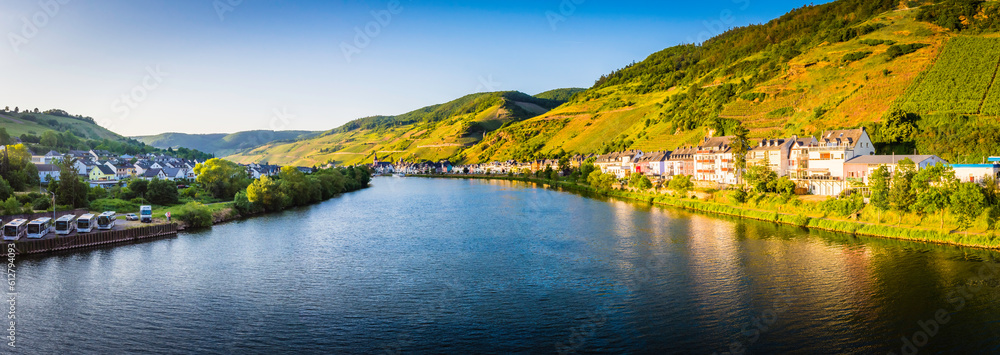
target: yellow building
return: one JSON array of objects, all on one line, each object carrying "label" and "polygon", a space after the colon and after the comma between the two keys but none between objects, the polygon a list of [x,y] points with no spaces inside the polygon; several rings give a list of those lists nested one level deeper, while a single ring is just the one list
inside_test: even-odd
[{"label": "yellow building", "polygon": [[90,181],[107,181],[116,180],[116,172],[108,166],[104,165],[98,165],[93,167],[92,167],[88,175]]}]

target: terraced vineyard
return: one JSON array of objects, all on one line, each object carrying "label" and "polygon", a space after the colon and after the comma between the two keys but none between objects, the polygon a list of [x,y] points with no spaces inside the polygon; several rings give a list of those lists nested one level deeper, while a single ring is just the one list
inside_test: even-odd
[{"label": "terraced vineyard", "polygon": [[[988,116],[1000,116],[1000,80],[995,79],[985,99],[982,104],[980,111],[980,114]],[[994,75],[1000,76],[1000,72]]]},{"label": "terraced vineyard", "polygon": [[1000,60],[1000,39],[995,38],[956,37],[949,42],[933,67],[920,78],[918,83],[910,88],[902,101],[901,106],[905,111],[924,113],[941,113],[978,114],[981,109],[993,112],[1000,110],[996,101],[987,99],[1000,97],[1000,85],[993,85]]},{"label": "terraced vineyard", "polygon": [[794,109],[805,94],[793,93],[784,93],[775,98],[761,101],[751,101],[740,99],[726,106],[719,117],[738,119],[750,130],[750,137],[755,138],[764,137],[780,133],[788,118],[795,113]]}]

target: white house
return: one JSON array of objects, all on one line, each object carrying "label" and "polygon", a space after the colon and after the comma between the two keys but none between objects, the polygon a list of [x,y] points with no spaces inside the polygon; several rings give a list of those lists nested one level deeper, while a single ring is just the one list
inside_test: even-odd
[{"label": "white house", "polygon": [[671,152],[654,152],[645,155],[640,161],[644,165],[641,172],[649,175],[658,176],[664,176],[667,172],[667,162]]},{"label": "white house", "polygon": [[817,178],[823,178],[831,180],[844,180],[844,162],[859,156],[874,155],[875,150],[871,140],[864,128],[859,129],[826,131],[816,144],[807,148],[809,155],[809,167],[807,171],[810,177]]},{"label": "white house", "polygon": [[736,184],[736,177],[734,170],[731,143],[733,136],[706,138],[698,147],[694,156],[695,166],[695,180],[715,182],[725,184]]},{"label": "white house", "polygon": [[940,158],[934,155],[869,155],[856,157],[844,163],[845,178],[849,180],[855,180],[863,182],[867,184],[872,173],[881,167],[886,166],[890,174],[894,174],[898,166],[899,162],[908,159],[914,163],[916,169],[920,170],[941,163],[946,164],[947,162]]},{"label": "white house", "polygon": [[789,139],[764,139],[759,142],[757,146],[751,148],[747,155],[747,166],[758,164],[767,164],[769,168],[779,176],[784,176],[788,174],[789,164],[789,158],[791,154],[792,147],[799,137],[794,136]]},{"label": "white house", "polygon": [[141,178],[147,180],[159,179],[162,180],[167,180],[167,176],[162,169],[147,169],[144,173],[140,175]]},{"label": "white house", "polygon": [[59,181],[61,171],[59,166],[50,164],[35,164],[37,169],[40,182],[44,184],[50,181]]},{"label": "white house", "polygon": [[165,176],[167,180],[173,180],[182,179],[186,178],[187,174],[185,169],[179,168],[166,168],[161,170]]},{"label": "white house", "polygon": [[955,164],[951,166],[955,173],[957,180],[964,182],[973,182],[982,184],[987,177],[992,177],[995,179],[1000,179],[1000,162],[996,163],[990,164]]}]

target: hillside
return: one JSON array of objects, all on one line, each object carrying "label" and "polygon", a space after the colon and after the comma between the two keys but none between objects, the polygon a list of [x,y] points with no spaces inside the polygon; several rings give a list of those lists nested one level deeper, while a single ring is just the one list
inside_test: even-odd
[{"label": "hillside", "polygon": [[583,88],[565,88],[563,89],[557,89],[544,92],[534,95],[535,97],[543,99],[563,101],[569,101],[575,94],[588,90]]},{"label": "hillside", "polygon": [[[324,136],[309,142],[264,147],[238,160],[267,159],[274,162],[308,162],[308,152],[323,151],[319,158],[348,163],[367,161],[376,150],[396,158],[437,160],[444,157],[463,163],[516,159],[521,161],[570,153],[602,153],[623,149],[668,150],[697,142],[707,135],[725,135],[739,125],[749,128],[751,138],[817,135],[825,129],[868,128],[881,152],[935,154],[953,162],[978,162],[988,155],[1000,155],[1000,103],[1000,86],[995,83],[1000,62],[1000,38],[994,33],[1000,26],[1000,4],[995,1],[946,1],[840,0],[826,4],[805,6],[766,23],[733,29],[699,45],[680,45],[652,54],[647,59],[598,78],[594,86],[584,91],[563,90],[544,93],[539,96],[571,100],[559,107],[530,118],[516,120],[496,130],[486,129],[473,139],[460,139],[462,133],[435,130],[440,126],[395,125],[369,135]],[[370,118],[373,123],[393,118]]]},{"label": "hillside", "polygon": [[198,150],[220,156],[226,156],[242,151],[258,147],[265,144],[280,141],[288,141],[309,138],[321,132],[303,131],[280,131],[259,130],[239,132],[230,134],[205,134],[165,133],[152,136],[139,136],[133,138],[148,145],[162,149],[184,147]]},{"label": "hillside", "polygon": [[36,113],[27,111],[15,113],[9,111],[0,113],[0,126],[6,129],[9,135],[16,137],[23,135],[41,136],[45,131],[54,131],[60,133],[67,131],[74,132],[79,138],[98,140],[106,139],[113,140],[120,140],[125,138],[96,124],[92,118],[72,116],[60,110],[50,110],[44,112]]},{"label": "hillside", "polygon": [[[464,152],[468,162],[513,159],[524,160],[566,152],[599,153],[620,149],[667,150],[694,143],[707,134],[724,135],[739,123],[750,129],[752,138],[816,135],[824,129],[868,127],[884,152],[935,154],[954,162],[980,162],[985,156],[1000,154],[1000,134],[994,97],[1000,98],[1000,85],[994,85],[1000,51],[990,26],[982,22],[999,12],[997,2],[978,3],[970,16],[952,2],[899,9],[900,3],[841,0],[829,4],[803,7],[766,24],[735,29],[699,45],[676,46],[654,54],[640,62],[600,78],[593,87],[565,105],[539,117],[494,132],[476,146]],[[880,130],[887,115],[898,108],[907,119],[900,123],[916,129],[906,136],[895,136],[898,126]],[[946,19],[956,17],[967,19],[957,25]],[[938,23],[952,23],[952,28],[941,27]]]},{"label": "hillside", "polygon": [[566,101],[544,99],[517,92],[495,92],[468,95],[448,103],[430,106],[397,116],[378,116],[362,118],[314,137],[293,142],[277,142],[249,151],[232,155],[226,158],[240,163],[261,162],[310,166],[332,161],[342,164],[369,162],[377,155],[382,160],[415,159],[434,160],[452,158],[461,151],[479,142],[487,133],[528,118],[538,116],[560,105]]}]

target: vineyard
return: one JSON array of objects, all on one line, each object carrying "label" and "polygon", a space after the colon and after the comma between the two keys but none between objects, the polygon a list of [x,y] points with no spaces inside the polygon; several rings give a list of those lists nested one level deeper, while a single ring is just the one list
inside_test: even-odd
[{"label": "vineyard", "polygon": [[1000,89],[996,84],[992,89],[993,92],[987,95],[1000,62],[1000,39],[989,38],[957,37],[949,42],[933,67],[920,78],[916,84],[910,88],[902,101],[901,106],[905,111],[921,113],[941,113],[978,114],[981,107],[985,110],[997,111],[996,102],[987,100],[987,105],[983,105],[984,97],[996,98],[1000,93],[995,92]]},{"label": "vineyard", "polygon": [[805,95],[804,93],[787,92],[776,95],[773,99],[759,101],[751,101],[740,99],[728,104],[719,117],[737,119],[742,121],[745,127],[749,129],[751,137],[757,138],[780,134],[788,118],[792,116],[795,112],[794,108]]},{"label": "vineyard", "polygon": [[979,112],[983,115],[992,116],[1000,116],[1000,84],[995,81],[992,86],[985,100],[982,105],[981,112]]}]

